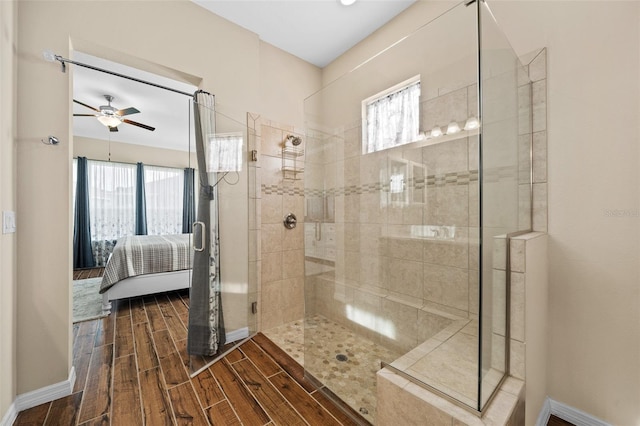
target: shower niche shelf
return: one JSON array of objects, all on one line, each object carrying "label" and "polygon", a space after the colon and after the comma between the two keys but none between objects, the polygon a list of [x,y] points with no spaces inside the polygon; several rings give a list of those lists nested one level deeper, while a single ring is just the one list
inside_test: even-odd
[{"label": "shower niche shelf", "polygon": [[285,146],[282,150],[282,165],[283,179],[290,180],[301,180],[300,174],[304,173],[304,167],[302,167],[304,163],[303,159],[301,158],[304,154],[304,149],[289,146]]}]

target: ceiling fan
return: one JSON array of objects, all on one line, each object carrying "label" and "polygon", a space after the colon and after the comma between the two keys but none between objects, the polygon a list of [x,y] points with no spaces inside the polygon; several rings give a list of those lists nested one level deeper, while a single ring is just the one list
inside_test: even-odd
[{"label": "ceiling fan", "polygon": [[118,132],[117,126],[122,123],[126,123],[152,131],[156,128],[147,125],[124,118],[124,116],[140,113],[138,109],[131,107],[119,110],[118,110],[110,104],[114,98],[110,95],[104,95],[109,105],[104,105],[97,108],[91,106],[77,100],[73,99],[74,102],[90,109],[98,113],[99,114],[73,114],[73,116],[84,117],[96,117],[100,123],[108,127],[111,132]]}]

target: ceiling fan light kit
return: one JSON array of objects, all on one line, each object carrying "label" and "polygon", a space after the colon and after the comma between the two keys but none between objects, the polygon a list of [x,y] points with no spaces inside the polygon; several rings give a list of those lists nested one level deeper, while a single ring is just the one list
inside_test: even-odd
[{"label": "ceiling fan light kit", "polygon": [[73,101],[78,104],[95,111],[98,114],[74,114],[74,116],[87,116],[96,117],[99,122],[105,126],[108,127],[111,132],[118,132],[118,126],[122,123],[130,124],[153,132],[155,128],[147,125],[123,118],[125,116],[133,114],[140,113],[140,111],[133,107],[117,110],[111,104],[114,98],[113,96],[109,95],[104,95],[109,105],[103,105],[98,108],[93,107],[89,105],[74,99]]},{"label": "ceiling fan light kit", "polygon": [[113,115],[112,116],[108,115],[103,115],[101,116],[97,116],[98,121],[104,125],[108,127],[117,127],[120,123],[121,125],[121,120],[117,117]]}]

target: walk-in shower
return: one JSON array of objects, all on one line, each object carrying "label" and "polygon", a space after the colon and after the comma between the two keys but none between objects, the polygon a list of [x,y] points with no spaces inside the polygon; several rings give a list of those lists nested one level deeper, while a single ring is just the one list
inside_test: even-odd
[{"label": "walk-in shower", "polygon": [[510,234],[531,229],[531,110],[529,78],[497,25],[485,2],[463,2],[306,99],[305,208],[323,215],[305,221],[305,287],[304,369],[370,421],[375,421],[375,374],[383,362],[388,368],[476,412],[482,411],[508,371],[509,296],[508,254],[504,243]]}]

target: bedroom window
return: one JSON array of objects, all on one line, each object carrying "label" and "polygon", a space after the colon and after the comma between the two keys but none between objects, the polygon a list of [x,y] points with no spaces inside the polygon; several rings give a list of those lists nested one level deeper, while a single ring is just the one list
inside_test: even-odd
[{"label": "bedroom window", "polygon": [[420,76],[418,75],[362,101],[363,154],[367,154],[416,141],[419,133]]},{"label": "bedroom window", "polygon": [[[131,164],[88,160],[89,201],[92,241],[116,240],[122,236],[135,234],[136,164]],[[184,169],[144,165],[145,204],[147,223],[147,234],[153,235],[180,234],[182,230]]]}]

